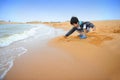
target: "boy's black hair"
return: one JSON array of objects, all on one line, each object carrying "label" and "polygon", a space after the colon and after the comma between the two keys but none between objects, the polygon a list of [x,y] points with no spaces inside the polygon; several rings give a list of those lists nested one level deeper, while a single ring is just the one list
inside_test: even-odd
[{"label": "boy's black hair", "polygon": [[74,22],[76,25],[79,21],[77,17],[72,17],[70,21],[70,25],[71,23],[73,26]]}]

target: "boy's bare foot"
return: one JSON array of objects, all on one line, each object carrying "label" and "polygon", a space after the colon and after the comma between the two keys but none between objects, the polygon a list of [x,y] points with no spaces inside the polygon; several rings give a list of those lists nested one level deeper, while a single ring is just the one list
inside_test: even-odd
[{"label": "boy's bare foot", "polygon": [[92,30],[92,31],[96,31],[96,27],[95,26]]}]

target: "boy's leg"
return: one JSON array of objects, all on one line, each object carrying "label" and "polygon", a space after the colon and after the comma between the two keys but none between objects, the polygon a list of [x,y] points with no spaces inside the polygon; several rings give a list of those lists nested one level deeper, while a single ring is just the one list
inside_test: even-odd
[{"label": "boy's leg", "polygon": [[91,23],[89,26],[94,32],[96,29],[95,25]]},{"label": "boy's leg", "polygon": [[83,30],[87,33],[90,32],[90,28],[94,29],[92,28],[94,28],[94,24],[90,23],[90,24],[85,26],[87,27]]},{"label": "boy's leg", "polygon": [[83,30],[85,33],[85,34],[89,32],[90,30],[90,26],[86,24],[84,24],[83,29]]},{"label": "boy's leg", "polygon": [[86,29],[86,33],[90,32],[90,27],[87,27]]}]

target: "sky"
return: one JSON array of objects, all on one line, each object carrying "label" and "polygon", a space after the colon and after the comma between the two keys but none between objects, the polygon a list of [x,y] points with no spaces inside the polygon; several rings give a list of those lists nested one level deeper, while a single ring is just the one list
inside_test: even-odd
[{"label": "sky", "polygon": [[9,20],[17,22],[37,21],[66,21],[70,20],[71,17],[74,16],[78,17],[80,21],[81,20],[87,21],[94,20],[114,20],[119,19],[120,21],[120,0],[0,0],[0,20],[4,20],[9,21]]}]

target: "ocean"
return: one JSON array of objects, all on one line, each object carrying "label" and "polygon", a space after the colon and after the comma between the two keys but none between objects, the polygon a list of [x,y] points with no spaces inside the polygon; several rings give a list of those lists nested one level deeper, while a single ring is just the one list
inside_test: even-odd
[{"label": "ocean", "polygon": [[35,39],[39,38],[39,39],[41,43],[42,44],[47,42],[51,39],[55,37],[60,36],[66,33],[65,32],[65,31],[61,29],[56,29],[52,27],[47,26],[42,24],[0,24],[0,80],[2,80],[7,73],[12,67],[14,63],[14,60],[18,57],[22,55],[28,51],[28,49],[22,46],[18,47],[17,46],[11,47],[11,45],[15,44],[13,43],[18,43],[20,41],[25,41],[23,40],[30,41],[27,39],[32,38],[30,39]]}]

